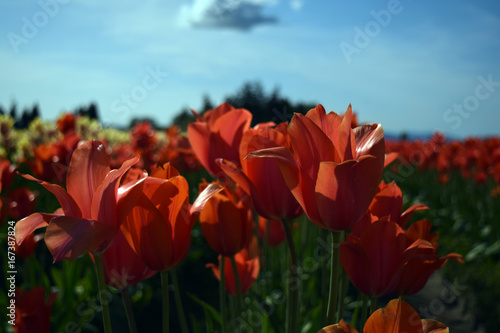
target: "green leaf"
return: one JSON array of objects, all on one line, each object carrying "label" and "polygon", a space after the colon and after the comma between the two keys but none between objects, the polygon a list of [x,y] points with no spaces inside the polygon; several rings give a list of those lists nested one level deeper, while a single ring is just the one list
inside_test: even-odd
[{"label": "green leaf", "polygon": [[221,324],[221,319],[220,315],[216,309],[207,303],[199,299],[199,298],[192,294],[188,293],[188,296],[194,301],[202,307],[217,323]]}]

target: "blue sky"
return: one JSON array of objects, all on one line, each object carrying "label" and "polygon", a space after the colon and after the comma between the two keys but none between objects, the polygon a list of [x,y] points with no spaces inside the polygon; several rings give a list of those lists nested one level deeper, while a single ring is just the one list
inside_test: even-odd
[{"label": "blue sky", "polygon": [[438,130],[454,137],[500,135],[500,2],[394,0],[388,1],[255,0],[101,1],[54,0],[28,1],[17,0],[0,2],[0,104],[8,108],[14,99],[21,108],[38,102],[44,119],[53,120],[62,112],[93,101],[98,103],[102,121],[106,124],[126,125],[134,115],[155,117],[160,125],[167,125],[182,107],[200,108],[202,94],[208,93],[217,104],[248,80],[261,80],[268,92],[278,85],[283,95],[295,101],[320,102],[326,109],[343,113],[350,102],[362,121],[381,123],[388,133],[426,133]]}]

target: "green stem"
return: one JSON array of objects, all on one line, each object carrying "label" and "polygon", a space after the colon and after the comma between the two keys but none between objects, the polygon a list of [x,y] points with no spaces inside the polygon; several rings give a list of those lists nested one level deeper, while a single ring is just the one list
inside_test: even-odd
[{"label": "green stem", "polygon": [[368,305],[369,296],[364,294],[363,293],[362,300],[362,308],[361,321],[360,326],[362,330],[364,326],[367,319]]},{"label": "green stem", "polygon": [[188,333],[189,331],[184,311],[182,303],[182,299],[181,299],[179,286],[176,272],[175,267],[170,270],[171,277],[174,285],[174,294],[176,306],[178,313],[179,320],[181,327],[182,332],[184,333]]},{"label": "green stem", "polygon": [[352,318],[351,323],[352,326],[356,328],[356,325],[359,313],[360,307],[361,296],[361,292],[358,291],[358,295],[357,297],[356,304]]},{"label": "green stem", "polygon": [[226,333],[226,303],[225,282],[225,276],[224,272],[225,260],[224,256],[221,256],[220,269],[220,281],[219,290],[220,304],[221,326],[222,333]]},{"label": "green stem", "polygon": [[162,323],[163,333],[168,333],[169,331],[169,300],[168,279],[168,270],[165,270],[160,273],[161,277],[162,293],[163,300],[163,304]]},{"label": "green stem", "polygon": [[237,301],[237,305],[236,307],[238,315],[240,315],[244,305],[243,303],[241,283],[239,273],[237,266],[234,256],[234,255],[230,257],[233,273],[235,278],[236,286],[236,290],[237,296],[236,294]]},{"label": "green stem", "polygon": [[327,325],[334,324],[336,312],[337,299],[338,295],[339,267],[339,248],[341,236],[341,232],[332,231],[332,243],[331,264],[330,287],[329,299],[327,313]]},{"label": "green stem", "polygon": [[340,273],[340,285],[339,290],[340,288],[340,293],[338,303],[338,313],[337,322],[339,322],[343,318],[345,303],[345,298],[347,293],[348,285],[349,281],[348,281],[346,272],[340,267],[341,272]]},{"label": "green stem", "polygon": [[286,331],[292,333],[296,332],[297,328],[298,311],[298,307],[299,279],[297,269],[297,257],[294,244],[292,230],[291,226],[288,220],[284,219],[283,218],[282,222],[286,235],[287,242],[289,250],[290,260],[290,267],[292,279],[288,284],[288,303],[287,312]]},{"label": "green stem", "polygon": [[370,314],[371,314],[376,311],[377,305],[377,299],[375,296],[370,298]]},{"label": "green stem", "polygon": [[98,285],[98,289],[99,295],[102,311],[104,331],[106,333],[111,333],[112,331],[109,306],[109,299],[105,299],[106,290],[107,290],[105,281],[103,265],[102,259],[101,255],[94,255],[95,265]]},{"label": "green stem", "polygon": [[132,305],[129,292],[128,287],[123,288],[121,291],[123,304],[125,309],[127,319],[129,327],[130,332],[133,333],[137,333],[137,329],[133,312]]}]

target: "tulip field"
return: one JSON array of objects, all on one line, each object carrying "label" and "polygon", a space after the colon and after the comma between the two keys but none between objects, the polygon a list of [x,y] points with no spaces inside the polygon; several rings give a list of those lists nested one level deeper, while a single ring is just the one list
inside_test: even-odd
[{"label": "tulip field", "polygon": [[359,124],[349,105],[346,112],[327,112],[321,105],[293,116],[288,122],[253,124],[251,111],[224,104],[195,116],[185,131],[175,126],[159,131],[144,121],[128,131],[102,127],[96,120],[63,113],[55,123],[35,119],[26,130],[15,129],[11,117],[0,115],[0,253],[2,257],[1,332],[133,332],[367,332],[496,332],[500,316],[500,195],[500,137],[451,140],[440,134],[421,140],[396,139],[385,134],[382,124]]}]

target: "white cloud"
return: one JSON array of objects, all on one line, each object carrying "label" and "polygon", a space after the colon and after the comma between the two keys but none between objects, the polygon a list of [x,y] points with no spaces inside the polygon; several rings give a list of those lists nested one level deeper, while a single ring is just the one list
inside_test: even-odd
[{"label": "white cloud", "polygon": [[277,23],[277,17],[265,16],[262,13],[265,6],[273,5],[277,2],[274,0],[196,0],[190,5],[185,5],[181,7],[179,15],[179,21],[182,26],[197,27],[225,28],[239,30],[248,30],[258,25],[264,24]]}]

